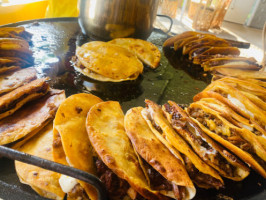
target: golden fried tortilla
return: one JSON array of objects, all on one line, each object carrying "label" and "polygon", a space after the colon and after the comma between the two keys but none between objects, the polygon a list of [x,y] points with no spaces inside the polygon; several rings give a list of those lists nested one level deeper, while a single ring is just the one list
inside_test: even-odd
[{"label": "golden fried tortilla", "polygon": [[205,96],[212,96],[219,99],[221,101],[226,104],[234,110],[239,113],[246,118],[251,120],[257,123],[265,130],[266,124],[266,112],[255,104],[258,104],[251,101],[255,99],[251,100],[242,93],[237,89],[226,83],[218,80],[213,82],[209,85],[200,93],[193,97],[195,102]]},{"label": "golden fried tortilla", "polygon": [[230,68],[217,68],[216,70],[215,68],[215,73],[222,74],[222,75],[235,77],[243,79],[253,79],[266,80],[266,72],[264,71],[246,70]]},{"label": "golden fried tortilla", "polygon": [[36,99],[40,97],[45,95],[48,91],[49,90],[49,86],[47,82],[48,78],[41,78],[43,79],[38,79],[31,82],[12,91],[0,97],[0,119],[2,119],[12,114],[21,107],[28,102]]},{"label": "golden fried tortilla", "polygon": [[164,42],[163,47],[166,47],[173,46],[175,42],[179,41],[180,40],[186,39],[186,38],[195,36],[199,34],[200,34],[200,33],[193,31],[188,31],[184,32],[180,34],[174,36],[170,38],[169,38]]},{"label": "golden fried tortilla", "polygon": [[[87,114],[92,106],[102,101],[101,99],[95,96],[90,94],[80,93],[81,94],[76,94],[69,97],[64,101],[61,104],[58,109],[54,122],[54,132],[53,153],[55,162],[71,166],[78,169],[85,171],[92,174],[96,173],[94,164],[93,163],[92,150],[86,130],[86,126],[85,126]],[[95,200],[97,199],[97,193],[95,189],[90,185],[86,183],[76,179],[76,185],[80,185],[86,192],[89,198]],[[72,194],[74,188],[70,188],[70,191],[67,192],[69,197],[71,192]],[[71,195],[75,196],[75,194]],[[77,196],[75,198],[79,197]]]},{"label": "golden fried tortilla", "polygon": [[[163,143],[166,142],[173,146],[177,151],[181,153],[184,159],[186,168],[193,182],[195,182],[199,187],[206,188],[218,188],[222,187],[223,183],[222,179],[219,175],[216,170],[215,170],[204,162],[198,157],[187,143],[177,134],[168,121],[164,116],[162,109],[158,105],[153,102],[149,100],[145,100],[147,108],[143,114],[143,116],[154,133]],[[198,172],[195,175],[194,172],[196,171]],[[208,182],[211,178],[212,182]]]},{"label": "golden fried tortilla", "polygon": [[11,38],[26,39],[24,40],[30,41],[32,35],[28,32],[26,31],[24,27],[3,27],[1,28],[0,29],[0,38]]},{"label": "golden fried tortilla", "polygon": [[[31,165],[16,161],[15,162],[15,166],[17,174],[21,182],[30,186],[40,195],[46,198],[53,199],[64,199],[65,193],[61,189],[59,183],[60,174],[47,170]],[[53,161],[52,151],[53,131],[52,133],[53,127],[52,123],[50,123],[42,129],[39,133],[32,138],[26,143],[17,150],[49,160]]]},{"label": "golden fried tortilla", "polygon": [[265,178],[266,176],[266,151],[256,138],[251,132],[246,129],[236,127],[219,114],[219,113],[199,101],[193,103],[188,107],[187,111],[193,119],[200,127],[203,131],[215,140],[227,148],[254,169]]},{"label": "golden fried tortilla", "polygon": [[163,105],[162,110],[163,108],[164,113],[168,120],[172,125],[176,132],[188,143],[189,143],[193,150],[197,153],[199,157],[209,165],[218,171],[220,175],[235,181],[241,181],[249,175],[249,170],[247,166],[229,151],[222,146],[217,143],[213,140],[197,126],[197,125],[186,113],[183,109],[179,107],[176,103],[172,101],[168,101],[168,104]]},{"label": "golden fried tortilla", "polygon": [[[1,120],[0,121],[0,145],[9,144],[13,142],[18,141],[22,144],[25,140],[34,135],[33,133],[36,133],[36,130],[39,130],[52,119],[55,115],[57,109],[60,104],[65,97],[64,91],[58,90],[51,90],[43,97],[32,102],[27,104],[20,109],[12,115]],[[16,143],[14,148],[19,146]]]},{"label": "golden fried tortilla", "polygon": [[[195,196],[196,191],[192,182],[187,173],[182,161],[175,157],[165,145],[161,143],[159,139],[153,134],[141,113],[143,109],[142,107],[137,107],[131,109],[126,113],[124,123],[125,121],[125,125],[126,133],[131,141],[137,153],[158,172],[168,181],[172,184],[174,184],[179,188],[179,192],[182,187],[186,188],[185,189],[185,195],[182,199],[191,199]],[[166,195],[172,198],[176,198],[172,190],[168,191],[164,189],[165,190],[159,190],[162,194]],[[152,179],[149,181],[154,184]]]},{"label": "golden fried tortilla", "polygon": [[167,199],[169,198],[164,198],[157,192],[151,190],[147,182],[144,174],[140,165],[136,154],[125,132],[124,125],[124,115],[119,103],[112,101],[100,103],[92,107],[88,114],[86,124],[88,134],[92,145],[100,158],[105,164],[108,168],[112,170],[120,179],[126,180],[133,189],[143,196],[148,199]]},{"label": "golden fried tortilla", "polygon": [[36,68],[30,67],[32,68],[27,68],[18,70],[7,74],[1,75],[0,76],[0,94],[1,94],[12,91],[13,90],[19,87],[28,83],[37,78],[37,73],[35,69]]},{"label": "golden fried tortilla", "polygon": [[75,65],[76,69],[85,75],[93,79],[101,81],[108,81],[117,82],[136,79],[143,70],[143,65],[138,59],[135,54],[120,46],[108,43],[97,41],[93,41],[95,42],[90,42],[83,45],[77,48],[76,53],[77,60]]},{"label": "golden fried tortilla", "polygon": [[17,57],[1,57],[0,60],[0,67],[3,68],[1,67],[17,66],[24,67],[29,65],[32,63],[27,62],[27,61]]},{"label": "golden fried tortilla", "polygon": [[149,66],[154,69],[158,67],[160,62],[161,54],[159,50],[155,45],[150,42],[144,40],[131,38],[118,38],[108,42],[108,43],[117,45],[125,48],[134,53],[141,61]]},{"label": "golden fried tortilla", "polygon": [[21,68],[18,66],[11,66],[7,67],[5,66],[0,68],[0,73],[1,75],[7,73],[18,70]]}]

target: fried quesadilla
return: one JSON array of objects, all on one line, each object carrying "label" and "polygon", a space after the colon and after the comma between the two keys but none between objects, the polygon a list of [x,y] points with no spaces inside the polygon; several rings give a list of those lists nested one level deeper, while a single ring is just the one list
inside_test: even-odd
[{"label": "fried quesadilla", "polygon": [[262,71],[246,70],[231,68],[217,68],[216,70],[215,68],[215,73],[222,74],[222,75],[235,77],[243,79],[253,79],[266,80],[266,72],[264,71]]},{"label": "fried quesadilla", "polygon": [[1,28],[0,29],[0,38],[13,38],[24,39],[28,41],[29,42],[32,36],[29,32],[26,31],[24,27],[3,27]]},{"label": "fried quesadilla", "polygon": [[168,120],[172,125],[176,132],[188,143],[189,143],[192,148],[199,156],[199,157],[209,165],[218,171],[220,175],[221,175],[232,180],[238,181],[242,180],[249,175],[249,171],[248,167],[243,164],[237,157],[232,154],[222,146],[214,141],[198,127],[196,123],[191,119],[189,117],[182,108],[181,108],[175,103],[169,100],[167,105],[166,103],[162,108],[164,113]]},{"label": "fried quesadilla", "polygon": [[0,55],[3,57],[17,57],[27,61],[27,62],[32,63],[33,63],[32,51],[29,48],[29,43],[28,45],[27,41],[13,38],[0,38]]},{"label": "fried quesadilla", "polygon": [[4,93],[9,92],[19,87],[28,83],[37,78],[37,73],[35,69],[36,68],[30,67],[32,68],[28,68],[17,70],[17,71],[2,75],[0,75],[0,95]]},{"label": "fried quesadilla", "polygon": [[77,48],[76,53],[76,57],[74,63],[75,68],[80,72],[89,77],[96,80],[103,81],[119,82],[129,80],[134,80],[142,73],[143,69],[143,65],[136,56],[136,55],[125,48],[113,44],[97,41],[93,41],[95,42],[90,42],[82,45],[82,46]]},{"label": "fried quesadilla", "polygon": [[196,101],[202,98],[207,97],[213,97],[224,103],[230,107],[235,111],[253,122],[258,124],[261,128],[265,130],[266,124],[266,115],[265,111],[256,105],[256,104],[258,104],[253,102],[238,90],[231,86],[232,85],[227,84],[222,81],[216,80],[218,81],[213,82],[200,93],[195,96],[194,97],[194,101]]},{"label": "fried quesadilla", "polygon": [[113,44],[118,45],[127,49],[135,54],[141,61],[149,66],[154,69],[157,68],[160,62],[161,54],[159,50],[155,45],[150,42],[144,40],[131,38],[118,38],[107,42]]},{"label": "fried quesadilla", "polygon": [[245,118],[238,114],[229,107],[221,102],[217,99],[213,98],[203,98],[199,101],[201,102],[205,105],[211,108],[220,113],[220,115],[227,119],[229,121],[236,126],[242,128],[244,128],[252,132],[254,134],[253,138],[254,136],[263,146],[265,150],[266,148],[266,132],[259,126],[255,123]]},{"label": "fried quesadilla", "polygon": [[220,58],[212,58],[201,64],[201,65],[204,69],[204,71],[210,71],[214,70],[218,68],[231,68],[244,69],[259,70],[260,68],[260,67],[257,63],[257,62],[253,57],[249,58],[241,57],[222,57]]},{"label": "fried quesadilla", "polygon": [[25,67],[30,65],[31,63],[27,61],[17,57],[0,57],[0,69],[4,67],[15,66]]},{"label": "fried quesadilla", "polygon": [[[12,148],[16,148],[18,147],[35,134],[42,128],[52,119],[54,118],[57,109],[60,104],[65,97],[64,91],[60,90],[56,90],[52,89],[54,90],[49,91],[46,95],[41,98],[27,104],[20,109],[12,115],[1,120],[0,121],[0,145],[4,145],[12,143]],[[14,144],[13,142],[19,142]]]},{"label": "fried quesadilla", "polygon": [[188,108],[187,111],[193,119],[203,131],[215,140],[224,146],[236,155],[250,166],[265,178],[266,176],[266,151],[256,138],[255,138],[251,132],[246,129],[240,128],[236,126],[231,123],[220,114],[216,111],[205,105],[200,101],[192,103]]},{"label": "fried quesadilla", "polygon": [[156,200],[161,199],[170,199],[156,191],[151,190],[141,167],[137,156],[125,132],[124,125],[124,115],[118,102],[110,101],[97,104],[91,108],[87,117],[86,126],[90,141],[97,155],[94,159],[97,167],[97,174],[106,186],[110,199],[122,199],[127,195],[132,199],[143,199],[138,196],[141,195],[148,199]]},{"label": "fried quesadilla", "polygon": [[[16,171],[21,183],[27,184],[40,195],[46,198],[53,199],[64,199],[65,193],[61,189],[59,183],[60,174],[47,170],[31,165],[16,161],[15,160],[15,165]],[[42,129],[39,133],[18,149],[20,151],[36,156],[49,160],[53,161],[52,149],[53,133],[53,126],[51,122],[47,126]]]},{"label": "fried quesadilla", "polygon": [[168,144],[168,146],[172,146],[176,151],[180,152],[185,163],[185,166],[188,173],[193,182],[196,183],[199,187],[206,188],[215,188],[217,189],[223,186],[223,180],[215,170],[204,162],[198,157],[187,143],[177,134],[168,121],[164,116],[162,109],[158,105],[153,102],[149,100],[145,100],[147,108],[143,110],[142,114],[148,124],[150,128],[160,141],[165,144]]},{"label": "fried quesadilla", "polygon": [[148,176],[152,190],[156,190],[165,195],[175,199],[192,199],[196,192],[192,182],[189,177],[183,164],[183,160],[176,157],[171,153],[165,145],[161,143],[159,139],[153,134],[141,113],[143,109],[142,107],[137,107],[131,109],[126,113],[124,123],[125,121],[125,126],[126,132],[131,141],[134,148],[143,160],[142,165]]},{"label": "fried quesadilla", "polygon": [[33,100],[45,95],[48,91],[49,90],[49,86],[47,82],[48,78],[41,78],[43,79],[38,79],[31,82],[12,91],[0,97],[0,119],[2,119],[12,114],[26,103]]},{"label": "fried quesadilla", "polygon": [[[102,101],[101,99],[95,96],[90,94],[80,93],[81,94],[76,94],[69,97],[64,101],[63,101],[59,107],[54,120],[54,128],[53,135],[54,133],[53,144],[53,151],[54,161],[59,163],[73,167],[87,172],[92,174],[96,174],[96,169],[93,163],[93,156],[92,150],[86,130],[86,117],[88,112],[92,106]],[[94,187],[82,181],[74,179],[74,178],[62,175],[59,180],[62,190],[68,195],[68,199],[88,199],[97,200],[97,193]]]},{"label": "fried quesadilla", "polygon": [[18,66],[11,66],[7,67],[0,67],[0,74],[2,74],[14,71],[20,69],[20,67]]}]

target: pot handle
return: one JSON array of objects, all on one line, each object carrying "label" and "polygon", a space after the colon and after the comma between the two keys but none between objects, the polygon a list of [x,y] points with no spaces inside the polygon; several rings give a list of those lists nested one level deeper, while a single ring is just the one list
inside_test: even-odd
[{"label": "pot handle", "polygon": [[167,18],[170,22],[170,24],[169,29],[164,33],[169,33],[171,31],[173,24],[173,19],[170,17],[166,15],[163,15],[157,14],[158,17],[162,17]]}]

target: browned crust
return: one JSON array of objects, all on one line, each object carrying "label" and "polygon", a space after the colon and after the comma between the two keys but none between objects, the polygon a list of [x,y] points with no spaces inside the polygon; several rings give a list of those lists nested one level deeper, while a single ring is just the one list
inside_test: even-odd
[{"label": "browned crust", "polygon": [[138,108],[133,108],[128,111],[125,116],[125,126],[126,132],[130,139],[134,147],[141,157],[145,160],[155,169],[163,176],[168,180],[180,186],[186,186],[193,187],[193,184],[188,175],[184,166],[181,161],[174,156],[156,137],[150,129],[148,125],[141,115],[142,107],[136,107]]},{"label": "browned crust", "polygon": [[[133,148],[125,132],[123,134],[123,121],[121,121],[121,117],[124,118],[123,113],[120,106],[118,102],[109,101],[107,102],[99,103],[92,107],[88,114],[87,119],[86,125],[88,134],[92,145],[99,156],[106,166],[112,170],[116,175],[122,179],[126,180],[131,186],[135,190],[146,198],[156,200],[163,199],[167,200],[169,198],[159,195],[158,192],[150,191],[144,175],[138,161],[137,157]],[[110,114],[110,118],[103,117],[101,112],[107,112]],[[101,127],[104,126],[108,127],[108,134],[107,130],[99,129],[99,123],[101,123]],[[112,128],[108,126],[112,123],[108,120],[114,120]],[[115,130],[117,126],[119,132],[115,133],[114,128]],[[134,171],[128,171],[130,168],[135,169]],[[121,153],[121,148],[124,150]],[[130,177],[128,173],[132,174]],[[94,122],[97,120],[97,123]]]},{"label": "browned crust", "polygon": [[[178,111],[187,122],[193,125],[193,126],[198,132],[202,138],[216,150],[217,150],[222,157],[226,159],[229,163],[235,167],[239,168],[239,170],[241,170],[245,171],[245,172],[242,177],[238,177],[234,176],[234,177],[229,176],[218,166],[214,163],[211,162],[211,160],[204,160],[207,163],[214,168],[223,176],[230,179],[238,181],[243,180],[249,173],[249,168],[241,161],[236,157],[233,155],[226,149],[218,143],[216,142],[212,139],[203,131],[198,126],[187,114],[187,113],[174,102],[172,101],[168,101],[168,103],[176,109],[178,110]],[[172,123],[172,125],[174,128],[177,126]],[[203,159],[204,155],[199,155]],[[193,141],[193,138],[191,138],[191,141]]]}]

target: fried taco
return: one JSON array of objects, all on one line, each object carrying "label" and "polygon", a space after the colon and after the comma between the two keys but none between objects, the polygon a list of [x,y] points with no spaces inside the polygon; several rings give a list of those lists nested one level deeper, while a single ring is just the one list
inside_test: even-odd
[{"label": "fried taco", "polygon": [[[96,169],[93,163],[93,153],[86,130],[86,126],[85,126],[87,114],[92,106],[102,101],[101,99],[95,96],[90,94],[80,93],[81,94],[76,94],[69,97],[63,101],[59,107],[54,120],[53,141],[53,153],[54,161],[59,163],[73,167],[87,172],[92,174],[96,174]],[[59,182],[62,189],[66,194],[67,192],[68,199],[88,199],[97,200],[97,193],[94,187],[84,182],[68,176],[61,175]]]},{"label": "fried taco", "polygon": [[5,67],[0,67],[0,73],[1,75],[7,73],[18,70],[21,68],[18,66],[7,66],[9,67],[3,66]]},{"label": "fried taco", "polygon": [[154,69],[158,67],[160,62],[161,54],[159,50],[155,45],[150,42],[144,40],[131,38],[118,38],[107,42],[113,44],[118,45],[127,49],[135,54],[141,61],[149,66]]},{"label": "fried taco", "polygon": [[33,63],[32,51],[29,49],[29,45],[27,41],[19,39],[13,38],[0,38],[0,53],[1,57],[17,57],[27,61],[27,62],[32,63]]},{"label": "fried taco", "polygon": [[240,128],[236,126],[231,123],[226,119],[218,112],[205,105],[200,101],[191,104],[187,109],[187,111],[192,118],[203,131],[219,143],[224,146],[250,166],[265,178],[266,176],[266,151],[256,138],[251,132],[246,129]]},{"label": "fried taco", "polygon": [[247,79],[253,79],[266,80],[266,72],[264,71],[247,70],[231,68],[217,68],[216,70],[215,68],[215,73],[220,74],[227,76],[238,77],[236,78]]},{"label": "fried taco", "polygon": [[91,143],[97,155],[93,158],[97,168],[97,174],[106,186],[110,199],[122,199],[126,196],[128,196],[132,199],[142,199],[142,196],[147,199],[157,200],[160,199],[171,199],[153,190],[149,186],[149,185],[133,147],[125,131],[124,124],[124,115],[119,103],[113,101],[110,101],[97,104],[91,108],[88,114],[86,124],[88,135]]},{"label": "fried taco", "polygon": [[12,115],[0,120],[0,145],[8,145],[16,149],[37,133],[41,129],[51,120],[53,119],[58,108],[60,104],[64,99],[65,95],[64,91],[60,90],[53,90],[55,89],[49,91],[46,95],[41,98],[29,103],[25,105],[20,109]]},{"label": "fried taco", "polygon": [[146,109],[142,111],[142,114],[148,124],[150,128],[160,141],[168,146],[170,146],[180,153],[184,161],[186,169],[190,177],[194,183],[200,187],[208,189],[209,188],[215,188],[217,189],[223,187],[223,181],[218,172],[211,167],[207,164],[196,154],[185,140],[173,129],[171,125],[165,117],[163,111],[158,105],[153,102],[149,100],[145,100],[146,104]]},{"label": "fried taco", "polygon": [[[255,102],[255,103],[245,96],[241,91],[222,81],[216,80],[218,81],[213,82],[200,93],[194,96],[194,101],[200,100],[201,98],[208,97],[213,97],[232,108],[235,112],[239,113],[244,117],[250,120],[253,124],[257,124],[258,126],[259,127],[265,131],[266,123],[265,118],[266,120],[266,115],[265,110],[258,106],[259,105]],[[257,101],[260,98],[256,98],[254,101]]]},{"label": "fried taco", "polygon": [[0,60],[0,68],[6,67],[15,66],[25,67],[31,65],[31,63],[27,61],[17,57],[1,57]]},{"label": "fried taco", "polygon": [[[65,193],[61,189],[59,183],[60,174],[47,170],[31,165],[16,161],[15,162],[15,167],[16,171],[21,183],[26,184],[32,187],[32,189],[36,191],[39,195],[46,198],[53,199],[64,200]],[[50,123],[42,129],[39,133],[32,138],[26,143],[17,150],[27,153],[31,155],[37,156],[41,158],[53,161],[52,149],[53,133],[53,127],[52,123]]]},{"label": "fried taco", "polygon": [[49,89],[49,85],[47,82],[48,78],[42,78],[33,81],[14,90],[0,97],[0,119],[2,119],[12,114],[20,108],[26,103],[33,100],[45,95],[48,91]]},{"label": "fried taco", "polygon": [[26,31],[24,27],[3,27],[1,28],[0,29],[0,38],[13,38],[24,39],[28,41],[29,42],[32,36],[32,34]]},{"label": "fried taco", "polygon": [[177,133],[187,142],[203,161],[218,171],[220,175],[235,181],[240,181],[249,175],[249,169],[243,162],[222,146],[209,137],[206,133],[202,131],[194,121],[188,116],[186,112],[173,101],[168,101],[168,104],[163,105],[162,109],[163,109],[165,115]]},{"label": "fried taco", "polygon": [[236,126],[240,128],[243,128],[248,130],[254,134],[253,137],[255,137],[263,146],[265,150],[266,148],[266,133],[261,127],[247,119],[243,117],[234,111],[229,107],[228,106],[217,99],[213,98],[203,98],[199,101],[202,103],[207,106],[216,111],[220,113],[219,114],[225,118],[229,121]]},{"label": "fried taco", "polygon": [[35,69],[36,68],[31,67],[29,68],[22,69],[12,72],[2,75],[0,75],[0,95],[11,91],[34,80],[37,78],[37,73]]},{"label": "fried taco", "polygon": [[176,155],[179,155],[178,159],[164,144],[163,145],[160,141],[153,133],[146,122],[141,113],[144,108],[140,107],[136,107],[131,109],[126,113],[124,123],[125,121],[125,129],[127,134],[130,139],[133,146],[137,153],[140,157],[142,166],[148,177],[150,183],[150,187],[154,190],[158,191],[162,194],[170,197],[174,199],[192,199],[195,195],[196,191],[194,187],[192,182],[187,173],[180,154],[176,151]]},{"label": "fried taco", "polygon": [[77,47],[76,53],[76,57],[74,57],[74,66],[76,70],[89,77],[96,80],[103,81],[118,82],[130,80],[135,80],[143,71],[143,65],[136,55],[125,48],[120,46],[104,42],[96,41],[83,44],[81,47]]}]

